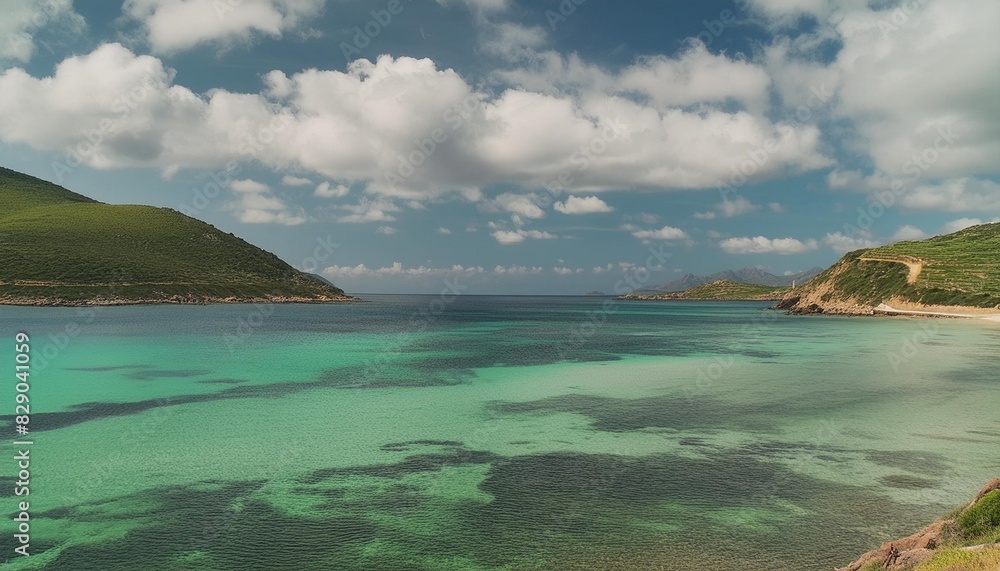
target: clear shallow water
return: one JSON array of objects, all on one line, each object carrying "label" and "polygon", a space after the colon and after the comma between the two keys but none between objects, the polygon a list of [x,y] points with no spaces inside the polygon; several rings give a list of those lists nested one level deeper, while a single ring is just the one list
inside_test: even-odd
[{"label": "clear shallow water", "polygon": [[[1000,326],[950,321],[789,317],[761,310],[764,304],[622,303],[605,310],[606,299],[465,297],[428,319],[440,306],[433,297],[369,296],[373,303],[327,306],[108,307],[91,316],[60,308],[0,308],[0,335],[11,340],[18,329],[32,333],[37,366],[32,379],[32,557],[5,562],[9,569],[360,569],[656,569],[773,570],[830,569],[881,541],[907,533],[969,499],[981,484],[1000,473],[1000,402],[996,362]],[[11,526],[3,524],[3,559],[12,553]],[[53,338],[71,322],[82,328],[72,339]],[[5,400],[13,406],[13,383],[6,383]],[[3,455],[14,453],[7,438]]]}]

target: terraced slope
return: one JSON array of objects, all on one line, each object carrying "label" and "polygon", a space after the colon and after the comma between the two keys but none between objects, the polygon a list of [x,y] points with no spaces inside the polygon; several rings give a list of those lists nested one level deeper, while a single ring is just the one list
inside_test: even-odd
[{"label": "terraced slope", "polygon": [[802,313],[826,313],[871,314],[881,303],[903,309],[933,306],[937,307],[1000,308],[1000,224],[987,224],[972,227],[962,231],[921,241],[910,241],[848,253],[836,264],[781,301],[779,307]]}]

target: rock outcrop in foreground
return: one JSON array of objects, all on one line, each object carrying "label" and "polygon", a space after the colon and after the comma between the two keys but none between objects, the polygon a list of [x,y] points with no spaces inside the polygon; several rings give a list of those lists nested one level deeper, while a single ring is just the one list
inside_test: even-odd
[{"label": "rock outcrop in foreground", "polygon": [[[888,571],[919,571],[920,565],[929,561],[943,548],[947,547],[949,543],[960,543],[960,524],[963,514],[967,514],[991,493],[1000,490],[1000,477],[992,481],[983,488],[971,503],[952,518],[937,521],[909,537],[885,543],[877,549],[867,552],[854,562],[836,571],[867,571],[877,569]],[[984,551],[995,547],[987,544],[979,544],[953,548],[970,551]]]}]

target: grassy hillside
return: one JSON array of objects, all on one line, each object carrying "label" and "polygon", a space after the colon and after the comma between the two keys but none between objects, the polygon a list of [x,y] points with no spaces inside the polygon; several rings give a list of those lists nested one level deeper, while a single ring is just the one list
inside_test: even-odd
[{"label": "grassy hillside", "polygon": [[699,285],[681,292],[661,294],[643,295],[644,294],[624,296],[623,299],[656,301],[661,300],[711,300],[716,301],[749,300],[779,300],[791,289],[787,287],[774,287],[732,282],[732,281],[721,280],[707,284]]},{"label": "grassy hillside", "polygon": [[784,299],[780,306],[800,311],[818,311],[842,313],[863,312],[890,301],[929,305],[993,308],[1000,305],[1000,224],[988,224],[973,227],[959,232],[922,241],[910,241],[848,253],[836,264]]},{"label": "grassy hillside", "polygon": [[292,297],[318,301],[334,300],[345,297],[342,290],[292,268],[279,258],[213,226],[163,207],[106,205],[37,179],[0,167],[0,301],[7,303],[39,302],[72,303],[114,299],[120,301],[180,301],[195,302]]}]

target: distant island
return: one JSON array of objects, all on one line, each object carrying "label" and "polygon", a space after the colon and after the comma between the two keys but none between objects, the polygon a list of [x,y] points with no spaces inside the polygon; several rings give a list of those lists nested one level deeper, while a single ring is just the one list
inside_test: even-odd
[{"label": "distant island", "polygon": [[732,282],[727,280],[721,280],[697,286],[680,292],[649,294],[644,293],[621,296],[616,299],[620,300],[643,301],[659,301],[682,300],[694,301],[698,300],[711,301],[780,301],[790,291],[791,287],[776,287]]},{"label": "distant island", "polygon": [[237,303],[316,303],[358,301],[322,278],[299,271],[272,254],[233,235],[171,209],[146,206],[105,204],[36,178],[0,166],[0,304],[50,306]]},{"label": "distant island", "polygon": [[803,286],[786,294],[776,307],[798,314],[826,314],[861,315],[900,314],[981,317],[1000,315],[1000,223],[974,226],[958,232],[921,241],[905,241],[881,247],[855,251],[847,254],[837,263]]},{"label": "distant island", "polygon": [[658,286],[643,289],[635,292],[637,294],[650,294],[682,292],[698,286],[721,281],[762,286],[779,287],[790,287],[795,284],[801,285],[823,272],[823,268],[814,268],[801,272],[778,276],[757,267],[749,267],[737,270],[726,270],[706,276],[699,276],[689,273],[677,279]]}]

